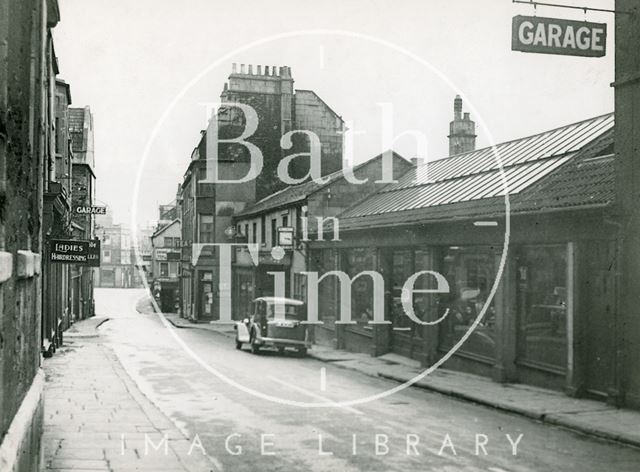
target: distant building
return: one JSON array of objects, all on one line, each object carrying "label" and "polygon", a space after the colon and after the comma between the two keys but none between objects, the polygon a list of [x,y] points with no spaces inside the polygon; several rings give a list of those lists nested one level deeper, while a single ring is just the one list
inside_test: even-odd
[{"label": "distant building", "polygon": [[115,224],[109,208],[106,215],[96,217],[96,235],[101,242],[101,264],[97,275],[96,286],[105,287],[133,288],[141,285],[140,279],[137,273],[132,253],[131,234],[129,228],[121,224]]},{"label": "distant building", "polygon": [[[71,202],[72,234],[74,239],[85,240],[95,239],[94,218],[91,214],[77,212],[78,207],[91,207],[95,202],[95,187],[96,183],[95,168],[93,119],[89,106],[82,108],[69,108],[69,132],[73,154],[72,165],[72,197]],[[94,315],[93,287],[94,283],[94,273],[100,269],[72,264],[72,312],[75,319],[83,319]]]},{"label": "distant building", "polygon": [[151,273],[152,253],[152,248],[151,237],[157,228],[148,225],[148,227],[138,228],[136,234],[137,244],[132,238],[132,248],[131,257],[135,267],[136,280],[140,280],[141,284],[144,276],[149,284],[149,278]]},{"label": "distant building", "polygon": [[180,262],[181,252],[181,227],[180,220],[176,219],[170,223],[158,228],[151,237],[152,247],[152,262],[151,266],[152,292],[162,312],[178,312],[180,308],[179,301]]},{"label": "distant building", "polygon": [[[311,145],[307,136],[297,132],[293,137],[291,149],[282,149],[280,144],[282,136],[293,130],[301,129],[313,132],[321,140],[322,174],[326,175],[341,169],[344,125],[340,116],[311,90],[294,90],[290,67],[250,66],[234,66],[221,94],[223,104],[216,117],[201,134],[199,142],[193,152],[180,189],[179,197],[183,247],[181,296],[183,316],[196,320],[218,318],[217,301],[220,297],[231,297],[230,287],[221,283],[218,271],[219,254],[208,244],[233,242],[235,237],[233,216],[248,205],[287,186],[277,177],[277,168],[282,159],[292,154],[309,151]],[[220,143],[211,139],[217,134],[222,139],[240,136],[246,125],[246,117],[242,109],[232,103],[250,105],[258,117],[257,130],[246,140],[258,147],[262,153],[264,164],[261,172],[257,178],[245,183],[205,183],[206,162],[216,161],[220,175],[226,180],[237,180],[248,174],[250,162],[246,146],[232,143]],[[302,157],[293,159],[290,175],[294,178],[303,178],[309,171],[309,160]]]},{"label": "distant building", "polygon": [[[286,186],[277,176],[277,166],[284,157],[299,152],[308,152],[310,144],[308,137],[299,132],[292,135],[293,145],[291,149],[282,149],[281,144],[282,137],[293,130],[304,130],[313,132],[319,139],[321,144],[321,164],[322,176],[337,171],[342,167],[344,122],[341,117],[335,112],[312,90],[294,90],[294,82],[290,67],[260,66],[233,64],[231,73],[220,97],[222,103],[238,103],[251,106],[256,112],[258,120],[257,130],[247,140],[258,146],[264,157],[264,165],[262,171],[255,181],[256,198],[260,199]],[[245,128],[246,120],[243,111],[239,108],[231,106],[222,107],[218,114],[220,138],[236,137]],[[221,144],[219,155],[220,161],[236,161],[245,162],[248,158],[248,153],[245,147],[237,144]],[[309,160],[304,157],[296,157],[291,164],[291,176],[299,179],[309,171]]]}]

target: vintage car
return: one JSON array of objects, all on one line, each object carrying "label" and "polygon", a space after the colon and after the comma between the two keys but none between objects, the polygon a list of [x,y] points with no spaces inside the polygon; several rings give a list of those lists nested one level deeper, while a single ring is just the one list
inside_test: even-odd
[{"label": "vintage car", "polygon": [[[235,324],[236,336],[236,348],[241,349],[244,343],[249,344],[253,353],[258,353],[262,347],[276,347],[280,352],[284,352],[285,348],[294,348],[300,355],[305,355],[310,345],[308,337],[307,325],[300,323],[305,320],[306,315],[304,302],[298,300],[280,297],[258,297],[253,302],[250,316]],[[278,312],[278,306],[283,307]]]}]

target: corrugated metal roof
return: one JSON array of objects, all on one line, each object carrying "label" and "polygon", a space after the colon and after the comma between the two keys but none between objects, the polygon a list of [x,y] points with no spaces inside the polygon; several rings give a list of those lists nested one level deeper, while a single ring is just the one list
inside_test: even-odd
[{"label": "corrugated metal roof", "polygon": [[[584,147],[612,129],[614,122],[613,114],[608,114],[528,137],[503,143],[490,147],[430,162],[418,168],[413,168],[400,178],[398,183],[389,185],[376,194],[345,211],[340,217],[342,227],[348,218],[363,218],[368,216],[402,212],[505,196],[506,190],[510,195],[516,195],[531,187],[565,164]],[[500,171],[496,152],[500,157],[504,173]]]},{"label": "corrugated metal roof", "polygon": [[[291,205],[305,200],[308,196],[321,189],[337,181],[345,176],[345,172],[349,170],[353,173],[359,169],[372,163],[377,160],[382,158],[382,153],[366,161],[348,169],[344,168],[322,177],[327,180],[324,184],[312,180],[299,184],[289,186],[270,195],[247,207],[235,215],[234,218],[254,216],[266,211]],[[401,155],[393,152],[393,158],[405,160]]]}]

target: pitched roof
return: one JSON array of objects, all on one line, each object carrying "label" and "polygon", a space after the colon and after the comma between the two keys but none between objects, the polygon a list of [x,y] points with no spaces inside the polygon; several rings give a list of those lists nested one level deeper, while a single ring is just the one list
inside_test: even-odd
[{"label": "pitched roof", "polygon": [[[253,204],[248,206],[234,216],[235,218],[256,215],[269,210],[291,205],[303,201],[312,194],[343,178],[346,170],[344,168],[322,177],[328,180],[324,183],[319,183],[313,180],[310,180],[301,184],[293,185],[287,187],[264,198]],[[369,164],[378,159],[382,158],[383,153],[349,169],[353,172]],[[405,159],[400,155],[394,152],[392,156],[396,159]]]},{"label": "pitched roof", "polygon": [[156,230],[151,236],[152,239],[158,236],[166,230],[172,226],[177,223],[180,223],[180,218],[176,219]]},{"label": "pitched roof", "polygon": [[[607,114],[532,136],[496,145],[495,149],[490,147],[430,162],[418,168],[411,169],[395,184],[390,185],[339,215],[342,229],[350,229],[431,221],[457,217],[474,217],[491,214],[505,215],[505,195],[508,191],[512,212],[537,211],[544,209],[586,205],[605,205],[611,201],[613,191],[611,159],[592,159],[612,143],[613,114]],[[496,154],[502,163],[502,174]]]}]

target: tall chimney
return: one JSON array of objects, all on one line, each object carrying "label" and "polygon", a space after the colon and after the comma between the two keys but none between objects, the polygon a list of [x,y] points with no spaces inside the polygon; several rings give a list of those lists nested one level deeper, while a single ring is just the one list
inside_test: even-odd
[{"label": "tall chimney", "polygon": [[450,122],[449,147],[449,154],[450,156],[475,150],[475,140],[477,135],[475,133],[475,123],[471,120],[469,112],[462,114],[463,104],[460,96],[456,95],[454,102],[454,120]]}]

